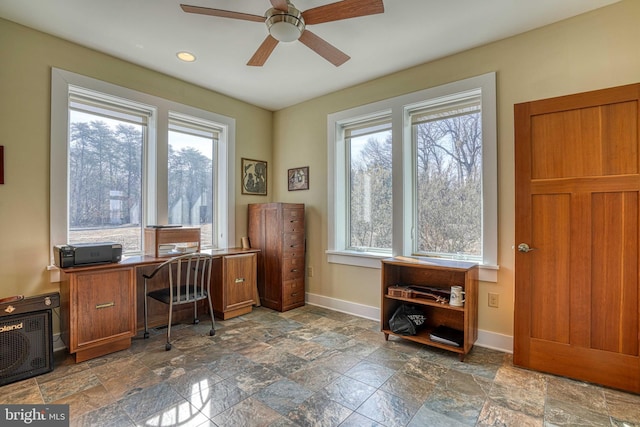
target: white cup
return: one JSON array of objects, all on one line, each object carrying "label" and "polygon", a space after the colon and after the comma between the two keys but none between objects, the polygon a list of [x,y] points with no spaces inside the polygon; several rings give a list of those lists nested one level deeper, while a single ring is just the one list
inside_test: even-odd
[{"label": "white cup", "polygon": [[464,296],[465,292],[463,290],[462,286],[452,286],[451,289],[450,299],[449,304],[453,306],[463,306],[463,305],[465,301]]}]

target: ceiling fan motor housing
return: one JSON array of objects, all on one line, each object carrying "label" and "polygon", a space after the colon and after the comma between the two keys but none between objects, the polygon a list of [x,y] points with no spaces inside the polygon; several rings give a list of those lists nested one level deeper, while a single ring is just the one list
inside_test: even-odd
[{"label": "ceiling fan motor housing", "polygon": [[272,37],[281,42],[291,42],[299,39],[305,28],[305,23],[301,12],[290,4],[289,3],[287,11],[272,8],[267,11],[265,23],[266,23],[268,30]]}]

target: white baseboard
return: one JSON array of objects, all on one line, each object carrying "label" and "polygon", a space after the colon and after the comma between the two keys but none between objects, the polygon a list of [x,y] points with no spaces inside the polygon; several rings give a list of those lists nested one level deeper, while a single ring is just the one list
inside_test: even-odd
[{"label": "white baseboard", "polygon": [[[322,307],[376,321],[380,321],[380,309],[375,307],[310,293],[306,293],[306,301],[308,304]],[[483,330],[478,330],[478,339],[474,345],[508,353],[513,353],[513,337],[511,336]],[[53,348],[54,352],[65,350],[67,348],[61,338],[59,333],[53,335]]]},{"label": "white baseboard", "polygon": [[[380,309],[375,307],[338,299],[310,293],[306,293],[306,301],[308,304],[327,308],[336,311],[354,315],[376,321],[380,321]],[[489,331],[478,330],[478,339],[474,345],[508,353],[513,353],[513,337],[506,335]]]},{"label": "white baseboard", "polygon": [[331,309],[335,311],[346,313],[376,321],[380,321],[380,308],[369,306],[361,304],[310,293],[306,293],[306,301],[308,304]]},{"label": "white baseboard", "polygon": [[475,345],[482,347],[513,354],[513,336],[506,335],[494,332],[478,329],[478,338]]}]

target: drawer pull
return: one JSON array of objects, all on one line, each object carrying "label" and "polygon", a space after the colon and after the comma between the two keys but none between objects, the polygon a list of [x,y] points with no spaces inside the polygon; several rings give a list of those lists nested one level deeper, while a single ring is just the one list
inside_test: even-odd
[{"label": "drawer pull", "polygon": [[297,291],[296,293],[292,293],[291,296],[294,297],[298,295]]},{"label": "drawer pull", "polygon": [[290,272],[297,272],[300,270],[296,269],[291,269]]},{"label": "drawer pull", "polygon": [[107,308],[115,306],[115,302],[111,301],[113,302],[98,304],[94,307],[97,309],[100,309]]},{"label": "drawer pull", "polygon": [[245,278],[236,278],[235,281],[235,283],[243,283],[245,280]]}]

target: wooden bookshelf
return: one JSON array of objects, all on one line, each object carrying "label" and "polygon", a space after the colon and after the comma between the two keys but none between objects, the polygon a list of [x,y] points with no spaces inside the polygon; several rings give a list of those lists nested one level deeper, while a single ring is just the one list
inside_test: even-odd
[{"label": "wooden bookshelf", "polygon": [[[470,262],[459,261],[426,259],[418,257],[397,257],[383,260],[381,278],[381,330],[388,341],[389,335],[394,335],[408,340],[458,353],[461,361],[470,350],[477,339],[478,279],[478,265]],[[411,298],[388,295],[388,287],[396,285],[418,285],[434,287],[448,290],[455,285],[462,286],[465,293],[465,302],[463,306],[452,306],[447,303],[442,303],[422,298]],[[389,325],[389,321],[398,307],[403,304],[408,304],[418,307],[426,317],[426,325],[418,331],[416,335],[400,335],[393,332]],[[440,343],[430,339],[430,333],[440,324],[463,332],[463,346],[457,346]]]}]

